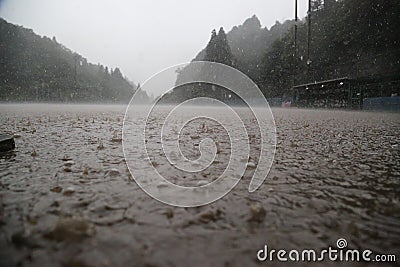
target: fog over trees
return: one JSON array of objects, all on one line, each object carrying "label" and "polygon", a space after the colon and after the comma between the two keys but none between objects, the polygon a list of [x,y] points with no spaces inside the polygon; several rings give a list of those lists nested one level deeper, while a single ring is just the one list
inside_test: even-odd
[{"label": "fog over trees", "polygon": [[[111,69],[100,64],[89,63],[86,58],[58,43],[55,37],[51,39],[45,36],[41,37],[29,29],[11,24],[0,18],[0,101],[20,101],[83,102],[128,102],[132,96],[137,86],[125,77],[119,68]],[[145,92],[139,92],[144,102],[150,101]]]},{"label": "fog over trees", "polygon": [[[316,0],[312,2],[310,55],[308,59],[308,18],[300,19],[298,23],[296,59],[294,45],[294,30],[295,20],[288,20],[282,23],[278,22],[269,29],[261,27],[260,21],[255,15],[245,21],[242,25],[235,27],[226,34],[231,53],[226,53],[224,45],[215,46],[216,33],[213,29],[210,41],[206,48],[199,52],[193,61],[203,60],[224,63],[230,63],[254,80],[266,97],[275,97],[290,96],[292,85],[344,77],[358,78],[380,76],[385,76],[391,79],[400,75],[400,49],[398,36],[400,7],[398,1],[353,0],[329,1]],[[185,80],[201,75],[197,70],[193,70],[190,64],[179,72],[178,81]],[[187,90],[187,95],[174,98],[181,99],[190,98]],[[199,94],[191,91],[193,96]],[[217,50],[210,50],[213,46]],[[181,90],[179,94],[185,94]]]},{"label": "fog over trees", "polygon": [[[400,69],[400,49],[398,36],[400,7],[399,1],[347,0],[313,0],[312,4],[311,21],[311,37],[308,43],[308,19],[278,21],[270,28],[263,27],[255,14],[226,33],[222,27],[218,30],[212,30],[208,45],[194,57],[193,61],[208,61],[221,63],[237,68],[251,78],[259,87],[266,97],[283,97],[292,95],[291,89],[294,85],[344,77],[356,78],[382,76],[399,79]],[[17,26],[0,19],[0,83],[1,101],[61,101],[84,102],[98,101],[107,102],[127,102],[137,87],[124,76],[119,68],[111,69],[103,65],[90,63],[82,56],[70,50],[52,38],[36,35],[32,30]],[[167,96],[166,101],[180,101],[191,97],[205,95],[225,99],[229,94],[217,94],[215,88],[208,85],[196,84],[175,90]],[[188,81],[207,75],[205,70],[193,69],[190,64],[178,72],[177,82]],[[294,48],[294,27],[297,22],[297,48]],[[150,98],[144,92],[140,92],[143,102],[149,102]]]}]

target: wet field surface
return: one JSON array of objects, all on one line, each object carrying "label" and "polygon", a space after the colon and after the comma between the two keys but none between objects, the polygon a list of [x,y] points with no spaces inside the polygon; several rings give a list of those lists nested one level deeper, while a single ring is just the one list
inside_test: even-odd
[{"label": "wet field surface", "polygon": [[[101,105],[0,105],[1,132],[15,134],[16,150],[0,156],[0,266],[262,266],[287,265],[276,262],[258,262],[256,254],[266,243],[270,249],[323,249],[329,246],[336,247],[336,239],[345,238],[350,249],[369,249],[377,253],[400,255],[400,115],[394,113],[285,109],[273,109],[277,130],[277,147],[274,163],[267,179],[255,193],[247,192],[252,170],[246,171],[244,177],[228,195],[209,205],[197,208],[181,208],[168,206],[155,200],[142,191],[130,176],[122,150],[121,133],[125,107]],[[184,142],[196,142],[202,136],[188,133]],[[250,133],[250,140],[257,144],[257,133]],[[223,169],[225,153],[220,154],[219,165]],[[342,263],[343,265],[364,266],[364,263]],[[323,262],[321,266],[334,265],[334,262]],[[212,172],[203,175],[206,180],[212,176]],[[154,163],[163,167],[163,161]],[[311,264],[301,262],[305,267]]]}]

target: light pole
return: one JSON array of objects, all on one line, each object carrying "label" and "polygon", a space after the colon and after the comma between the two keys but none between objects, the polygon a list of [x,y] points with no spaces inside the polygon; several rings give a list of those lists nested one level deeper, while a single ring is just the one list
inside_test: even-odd
[{"label": "light pole", "polygon": [[312,0],[309,0],[308,3],[308,27],[307,44],[307,83],[309,79],[310,66],[311,64],[310,54],[311,38],[311,8]]},{"label": "light pole", "polygon": [[295,17],[294,34],[294,55],[293,72],[293,86],[295,86],[297,82],[296,80],[297,68],[297,31],[298,13],[298,0],[295,0],[295,13],[294,11]]}]

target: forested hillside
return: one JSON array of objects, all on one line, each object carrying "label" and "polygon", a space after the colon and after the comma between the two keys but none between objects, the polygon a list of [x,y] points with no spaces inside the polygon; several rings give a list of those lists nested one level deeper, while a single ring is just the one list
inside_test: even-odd
[{"label": "forested hillside", "polygon": [[[179,102],[195,97],[210,97],[224,101],[229,92],[220,87],[218,91],[214,85],[203,83],[190,83],[200,78],[211,77],[215,75],[214,70],[210,70],[207,66],[189,64],[184,68],[179,70],[178,73],[176,84],[182,84],[182,86],[177,87],[171,92],[164,96],[162,100],[164,103]],[[202,50],[196,58],[201,58],[198,60],[221,63],[233,67],[235,67],[237,63],[235,58],[228,43],[227,35],[226,35],[224,30],[221,26],[217,35],[215,28],[212,32],[210,40],[203,52]]]},{"label": "forested hillside", "polygon": [[[233,56],[234,66],[253,79],[257,79],[258,69],[261,65],[264,54],[266,50],[270,49],[274,41],[284,37],[294,25],[294,21],[289,20],[282,23],[277,21],[276,24],[269,29],[261,26],[259,19],[254,15],[245,21],[242,25],[233,27],[226,35],[227,41]],[[219,59],[211,55],[206,55],[206,48],[205,48],[199,52],[193,60],[194,61],[208,60],[222,63],[230,59]],[[179,79],[182,79],[182,76],[194,76],[189,66],[188,68],[181,70]],[[209,48],[211,41],[213,38],[213,32],[208,45]]]},{"label": "forested hillside", "polygon": [[[400,69],[399,28],[400,0],[385,1],[363,0],[312,0],[311,24],[307,18],[300,19],[297,23],[297,48],[294,47],[294,32],[295,20],[288,20],[282,23],[277,22],[270,29],[263,27],[255,15],[245,21],[242,25],[233,27],[226,35],[224,30],[213,31],[207,47],[200,51],[193,60],[213,61],[233,66],[252,78],[267,97],[291,96],[293,85],[344,77],[354,78],[377,77],[399,78]],[[136,86],[125,78],[118,68],[110,69],[99,64],[91,64],[82,56],[70,50],[52,38],[38,36],[31,30],[8,23],[0,18],[0,101],[81,101],[126,102],[134,92]],[[178,81],[189,80],[202,74],[189,66],[179,71]],[[191,96],[200,95],[199,90],[210,90],[207,86],[195,89],[193,86],[180,92],[186,96],[173,97],[173,99],[186,99]],[[145,93],[141,91],[143,102],[150,101]]]},{"label": "forested hillside", "polygon": [[400,1],[396,0],[385,1],[363,0],[351,0],[331,1],[314,0],[311,17],[311,28],[310,59],[307,58],[307,48],[308,22],[306,18],[300,21],[298,29],[297,56],[295,60],[293,47],[294,35],[293,30],[283,38],[276,41],[271,48],[266,50],[256,79],[258,84],[266,95],[279,96],[286,94],[291,94],[289,90],[294,83],[299,84],[343,77],[360,78],[380,77],[385,76],[394,79],[400,75],[400,46],[399,37],[400,21],[398,17],[400,13]]},{"label": "forested hillside", "polygon": [[[58,42],[55,37],[51,38],[35,34],[32,30],[11,24],[0,18],[0,101],[40,101],[63,102],[128,102],[137,87],[123,76],[119,68],[110,69],[99,64],[91,64],[82,56],[70,50]],[[147,95],[141,91],[143,101],[148,101]]]},{"label": "forested hillside", "polygon": [[[396,0],[386,1],[362,0],[313,0],[310,24],[311,39],[308,44],[308,18],[300,19],[297,23],[298,28],[296,52],[294,45],[294,20],[281,23],[277,22],[271,29],[262,28],[256,16],[247,19],[241,26],[235,27],[226,35],[233,59],[229,59],[233,65],[253,79],[267,97],[275,97],[290,96],[292,85],[344,77],[356,78],[373,77],[398,77],[400,73],[400,60],[399,37],[400,21],[397,16],[400,12],[400,1]],[[227,60],[207,55],[207,49],[203,49],[193,60],[208,60],[223,63]],[[181,71],[178,80],[187,78],[197,74],[192,72],[190,65]]]}]

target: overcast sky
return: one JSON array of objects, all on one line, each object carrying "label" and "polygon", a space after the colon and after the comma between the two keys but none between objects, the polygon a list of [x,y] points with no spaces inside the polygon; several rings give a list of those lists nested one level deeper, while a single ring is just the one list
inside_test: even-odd
[{"label": "overcast sky", "polygon": [[[132,0],[31,0],[0,0],[0,16],[12,23],[33,29],[37,34],[44,35],[51,37],[56,36],[57,40],[72,50],[77,52],[93,63],[100,63],[113,68],[120,67],[121,71],[132,81],[141,83],[154,74],[169,66],[190,61],[208,42],[212,29],[223,26],[227,33],[233,26],[242,24],[244,20],[256,14],[263,26],[271,27],[276,20],[281,21],[294,17],[294,0]],[[304,17],[306,13],[307,0],[299,0],[299,17]]]}]

